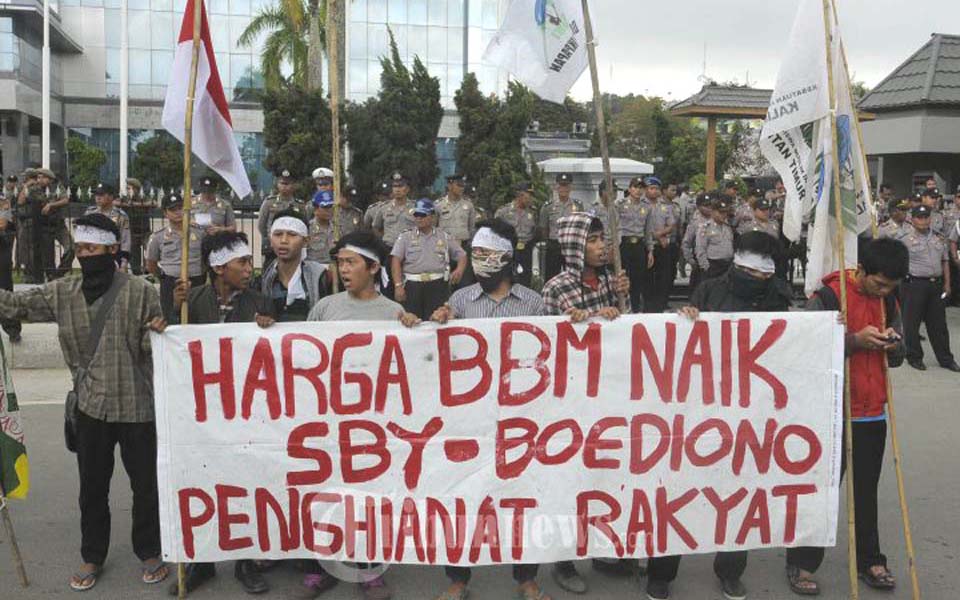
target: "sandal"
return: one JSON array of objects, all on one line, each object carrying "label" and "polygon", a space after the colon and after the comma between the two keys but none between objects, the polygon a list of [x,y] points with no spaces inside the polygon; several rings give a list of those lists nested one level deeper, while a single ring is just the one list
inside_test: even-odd
[{"label": "sandal", "polygon": [[810,576],[802,575],[799,567],[787,565],[787,576],[790,588],[795,594],[806,596],[815,596],[820,594],[820,590],[818,582],[810,578]]},{"label": "sandal", "polygon": [[434,600],[467,600],[469,593],[468,588],[464,587],[455,590],[449,589],[445,591]]},{"label": "sandal", "polygon": [[83,592],[91,589],[96,585],[101,569],[100,565],[95,565],[94,569],[90,571],[79,570],[73,574],[69,585],[74,591]]},{"label": "sandal", "polygon": [[[897,586],[894,578],[885,565],[875,565],[864,571],[859,572],[859,578],[865,582],[870,587],[879,590],[892,590]],[[874,569],[880,570],[879,574],[875,573]]]},{"label": "sandal", "polygon": [[153,565],[149,565],[144,562],[142,570],[142,583],[149,585],[153,585],[164,581],[169,575],[169,570],[167,566],[164,562],[158,559],[157,563]]},{"label": "sandal", "polygon": [[516,596],[516,600],[552,600],[552,598],[544,593],[536,584],[531,586],[518,588]]}]

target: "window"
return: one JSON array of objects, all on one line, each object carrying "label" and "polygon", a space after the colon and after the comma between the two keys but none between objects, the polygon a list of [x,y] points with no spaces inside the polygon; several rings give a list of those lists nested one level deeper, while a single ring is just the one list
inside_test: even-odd
[{"label": "window", "polygon": [[463,28],[458,28],[452,27],[447,30],[447,60],[451,63],[462,63],[464,59],[463,52],[463,45],[464,41],[463,34]]},{"label": "window", "polygon": [[[149,50],[130,49],[129,54],[129,82],[131,86],[136,85],[149,85],[151,82],[151,58]],[[116,83],[119,83],[119,61],[118,64],[118,70]]]},{"label": "window", "polygon": [[120,11],[115,9],[106,9],[104,12],[104,23],[105,45],[108,48],[119,48],[121,45]]},{"label": "window", "polygon": [[463,0],[448,0],[442,3],[446,5],[447,11],[447,22],[453,26],[462,26],[464,19],[464,11]]},{"label": "window", "polygon": [[427,0],[408,0],[409,8],[409,23],[412,25],[427,25]]},{"label": "window", "polygon": [[207,0],[205,3],[210,14],[229,14],[229,0]]},{"label": "window", "polygon": [[447,28],[443,27],[428,27],[428,61],[434,63],[445,63],[447,60]]},{"label": "window", "polygon": [[236,16],[247,16],[251,14],[251,4],[250,0],[229,0],[230,8],[230,14]]},{"label": "window", "polygon": [[[151,23],[150,12],[147,10],[128,10],[128,24],[129,32],[128,41],[131,49],[150,49],[151,39],[150,33],[151,29]],[[131,70],[134,69],[131,62]],[[146,71],[149,73],[149,66]]]},{"label": "window", "polygon": [[350,26],[350,30],[348,35],[349,39],[349,54],[352,59],[366,59],[368,51],[367,28],[366,24],[355,23]]},{"label": "window", "polygon": [[387,19],[387,0],[367,0],[367,20],[371,23],[386,23]]},{"label": "window", "polygon": [[368,59],[378,59],[382,56],[389,56],[389,38],[386,25],[370,25],[368,31]]},{"label": "window", "polygon": [[389,0],[389,22],[391,25],[396,24],[407,24],[407,0]]},{"label": "window", "polygon": [[348,81],[349,79],[349,93],[364,94],[367,88],[367,60],[351,60],[349,64]]},{"label": "window", "polygon": [[409,57],[409,64],[413,63],[414,57],[419,57],[423,63],[427,63],[427,47],[428,41],[427,32],[427,28],[422,26],[410,26],[408,45]]},{"label": "window", "polygon": [[498,21],[498,0],[482,0],[482,27],[489,29],[497,29],[499,24]]},{"label": "window", "polygon": [[231,53],[241,49],[238,43],[239,40],[250,21],[249,17],[243,17],[231,16],[229,19],[230,32],[229,47],[228,49]]},{"label": "window", "polygon": [[229,80],[231,87],[245,87],[250,88],[253,84],[253,70],[252,59],[250,55],[230,54],[230,69],[231,77]]},{"label": "window", "polygon": [[367,93],[374,96],[380,89],[380,81],[382,73],[382,66],[379,62],[369,61],[368,66]]},{"label": "window", "polygon": [[229,31],[229,23],[227,19],[220,18],[209,20],[209,24],[213,46],[216,51],[223,51],[228,49],[230,40]]},{"label": "window", "polygon": [[347,10],[349,11],[350,21],[355,23],[358,22],[362,23],[367,21],[367,0],[353,0],[347,3]]},{"label": "window", "polygon": [[[174,27],[173,13],[168,12],[151,12],[151,34],[152,48],[159,50],[172,50],[174,47],[175,36],[179,33]],[[136,35],[135,30],[131,30],[128,38],[132,40]]]},{"label": "window", "polygon": [[429,7],[428,24],[434,26],[443,26],[448,24],[447,19],[447,4],[456,4],[457,2],[448,2],[445,0],[429,0]]},{"label": "window", "polygon": [[169,83],[171,67],[173,62],[174,53],[172,51],[158,50],[152,51],[152,74],[151,76],[152,84],[156,86],[165,86]]},{"label": "window", "polygon": [[168,12],[172,10],[172,0],[150,0],[150,8],[154,11],[166,11]]}]

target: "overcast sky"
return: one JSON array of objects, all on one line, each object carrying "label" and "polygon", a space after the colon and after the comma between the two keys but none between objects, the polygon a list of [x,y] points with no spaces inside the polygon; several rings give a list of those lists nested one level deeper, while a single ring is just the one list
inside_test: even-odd
[{"label": "overcast sky", "polygon": [[[700,90],[706,43],[706,76],[720,82],[732,80],[745,83],[749,70],[749,83],[755,87],[772,88],[796,11],[798,0],[591,0],[598,41],[598,59],[601,88],[605,93],[658,95],[671,100],[680,100]],[[924,44],[933,32],[960,34],[960,0],[837,0],[842,33],[853,77],[873,87]],[[588,99],[592,94],[589,77],[586,73],[572,90],[578,100]]]}]

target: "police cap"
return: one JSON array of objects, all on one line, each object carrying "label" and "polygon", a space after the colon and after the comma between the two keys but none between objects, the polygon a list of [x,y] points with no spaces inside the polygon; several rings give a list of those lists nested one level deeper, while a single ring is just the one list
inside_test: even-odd
[{"label": "police cap", "polygon": [[163,198],[161,205],[164,210],[175,210],[183,207],[183,199],[181,195],[177,193],[170,193]]},{"label": "police cap", "polygon": [[393,173],[391,177],[391,186],[405,186],[410,184],[408,178],[398,171]]},{"label": "police cap", "polygon": [[913,218],[929,218],[931,215],[931,209],[925,205],[921,205],[913,208],[911,212]]},{"label": "police cap", "polygon": [[563,172],[565,173],[558,173],[556,177],[556,183],[560,185],[570,185],[573,180],[572,174]]},{"label": "police cap", "polygon": [[285,168],[282,172],[281,170],[280,177],[281,181],[287,182],[291,182],[293,179],[293,177],[290,171],[286,169]]},{"label": "police cap", "polygon": [[45,176],[53,180],[57,179],[56,175],[54,174],[52,170],[44,168],[34,169],[34,175]]},{"label": "police cap", "polygon": [[761,198],[755,202],[754,206],[755,210],[771,210],[771,202],[765,198]]},{"label": "police cap", "polygon": [[328,190],[322,190],[315,193],[312,200],[313,205],[318,208],[331,208],[334,204],[333,194]]},{"label": "police cap", "polygon": [[422,198],[417,201],[413,212],[414,216],[422,217],[434,214],[435,210],[434,202],[426,198]]},{"label": "police cap", "polygon": [[522,182],[514,185],[514,190],[515,194],[527,193],[531,193],[534,191],[532,185],[528,182]]},{"label": "police cap", "polygon": [[115,191],[114,187],[110,184],[100,182],[94,190],[94,195],[114,195]]},{"label": "police cap", "polygon": [[662,183],[660,179],[655,176],[649,176],[644,179],[644,185],[649,186],[654,185],[658,187],[662,187]]},{"label": "police cap", "polygon": [[890,212],[899,211],[905,211],[910,209],[910,199],[906,198],[900,199],[893,199],[888,202],[888,209]]},{"label": "police cap", "polygon": [[464,174],[460,173],[455,173],[446,177],[446,181],[449,183],[464,183],[466,178]]},{"label": "police cap", "polygon": [[18,182],[18,177],[15,175],[10,175],[6,177],[6,181],[9,182],[14,183]]},{"label": "police cap", "polygon": [[926,189],[921,192],[921,196],[924,197],[934,198],[938,198],[943,197],[938,188],[929,188],[931,189]]},{"label": "police cap", "polygon": [[216,183],[211,177],[206,177],[201,180],[199,187],[199,191],[207,193],[216,191],[217,187]]},{"label": "police cap", "polygon": [[142,189],[142,184],[139,179],[133,178],[127,178],[126,183],[127,186],[135,188],[138,190]]},{"label": "police cap", "polygon": [[721,195],[715,199],[713,205],[714,208],[721,211],[726,211],[731,209],[733,204],[732,200],[726,195]]},{"label": "police cap", "polygon": [[698,194],[696,198],[696,204],[698,207],[703,206],[711,206],[716,197],[715,193],[706,192]]}]

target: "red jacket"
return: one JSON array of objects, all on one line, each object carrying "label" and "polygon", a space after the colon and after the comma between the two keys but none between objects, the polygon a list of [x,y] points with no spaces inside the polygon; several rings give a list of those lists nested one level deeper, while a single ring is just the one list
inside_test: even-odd
[{"label": "red jacket", "polygon": [[[881,350],[860,350],[849,355],[850,375],[851,412],[854,419],[880,416],[884,414],[887,395],[885,365],[885,352]],[[884,318],[884,299],[867,296],[860,289],[853,271],[847,271],[847,338],[864,328],[871,325],[883,332],[888,326]],[[841,281],[839,272],[834,272],[823,279],[823,284],[834,292],[836,299],[841,297]]]}]

